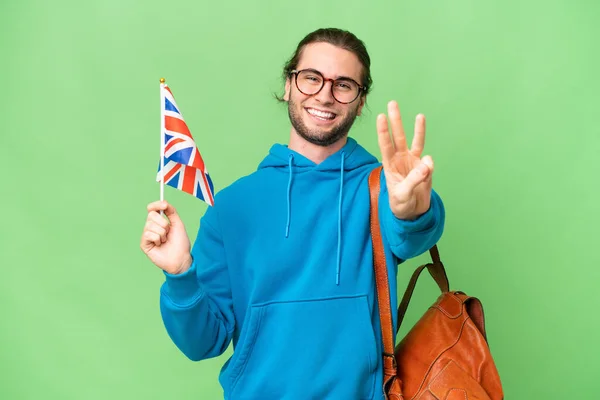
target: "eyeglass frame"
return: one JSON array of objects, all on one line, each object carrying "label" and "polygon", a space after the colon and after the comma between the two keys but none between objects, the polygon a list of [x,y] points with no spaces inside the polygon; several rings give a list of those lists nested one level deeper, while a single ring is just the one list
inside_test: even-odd
[{"label": "eyeglass frame", "polygon": [[[293,70],[288,73],[291,75],[295,75],[294,81],[297,88],[301,93],[308,96],[312,96],[318,94],[322,90],[328,80],[332,82],[331,89],[330,87],[332,97],[340,104],[349,104],[354,102],[361,96],[361,92],[367,92],[367,86],[361,85],[353,79],[348,77],[333,79],[329,78],[325,78],[321,72],[315,69],[309,68],[299,70]],[[316,73],[322,77],[322,82],[321,86],[315,93],[311,94],[307,94],[303,92],[300,89],[297,81],[298,75],[305,71],[310,71]],[[334,85],[337,80],[348,81],[355,83],[358,87],[358,92],[356,97],[352,100],[348,102],[342,102],[338,100],[335,96],[333,92]]]}]

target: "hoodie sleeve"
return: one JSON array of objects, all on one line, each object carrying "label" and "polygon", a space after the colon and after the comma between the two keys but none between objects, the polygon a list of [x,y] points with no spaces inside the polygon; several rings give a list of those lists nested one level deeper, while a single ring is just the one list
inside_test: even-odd
[{"label": "hoodie sleeve", "polygon": [[389,203],[388,191],[385,185],[385,179],[382,179],[379,207],[381,225],[393,254],[402,261],[415,257],[427,251],[436,244],[442,235],[445,221],[445,209],[440,197],[432,188],[430,207],[425,213],[413,220],[406,220],[398,219],[392,212]]},{"label": "hoodie sleeve", "polygon": [[231,340],[234,327],[233,303],[223,241],[218,228],[218,221],[214,207],[209,207],[201,221],[199,231],[191,252],[193,261],[189,270],[182,274],[174,275],[164,272],[166,279],[160,290],[160,309],[164,324],[170,337],[178,348],[189,358],[195,361],[218,356],[226,350]]}]

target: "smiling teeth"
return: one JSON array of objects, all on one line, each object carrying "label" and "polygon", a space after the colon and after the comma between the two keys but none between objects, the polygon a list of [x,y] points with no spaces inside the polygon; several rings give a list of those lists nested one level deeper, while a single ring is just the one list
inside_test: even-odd
[{"label": "smiling teeth", "polygon": [[321,111],[313,109],[307,109],[308,113],[319,117],[329,119],[333,119],[335,116],[335,114]]}]

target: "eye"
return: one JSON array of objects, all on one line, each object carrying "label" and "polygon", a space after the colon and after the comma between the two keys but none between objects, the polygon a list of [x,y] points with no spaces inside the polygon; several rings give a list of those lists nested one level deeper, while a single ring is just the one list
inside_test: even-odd
[{"label": "eye", "polygon": [[337,81],[335,86],[336,88],[337,89],[343,91],[349,91],[353,90],[354,86],[352,83],[345,81]]}]

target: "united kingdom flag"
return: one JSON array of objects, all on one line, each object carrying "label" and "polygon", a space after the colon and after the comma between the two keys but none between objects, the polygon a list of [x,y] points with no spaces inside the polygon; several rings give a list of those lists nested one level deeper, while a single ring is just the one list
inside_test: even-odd
[{"label": "united kingdom flag", "polygon": [[[204,201],[210,205],[214,205],[214,187],[206,168],[203,159],[176,103],[170,88],[166,84],[161,88],[162,106],[162,111],[164,142],[164,183],[194,196]],[[160,182],[162,173],[160,164],[156,180]]]}]

